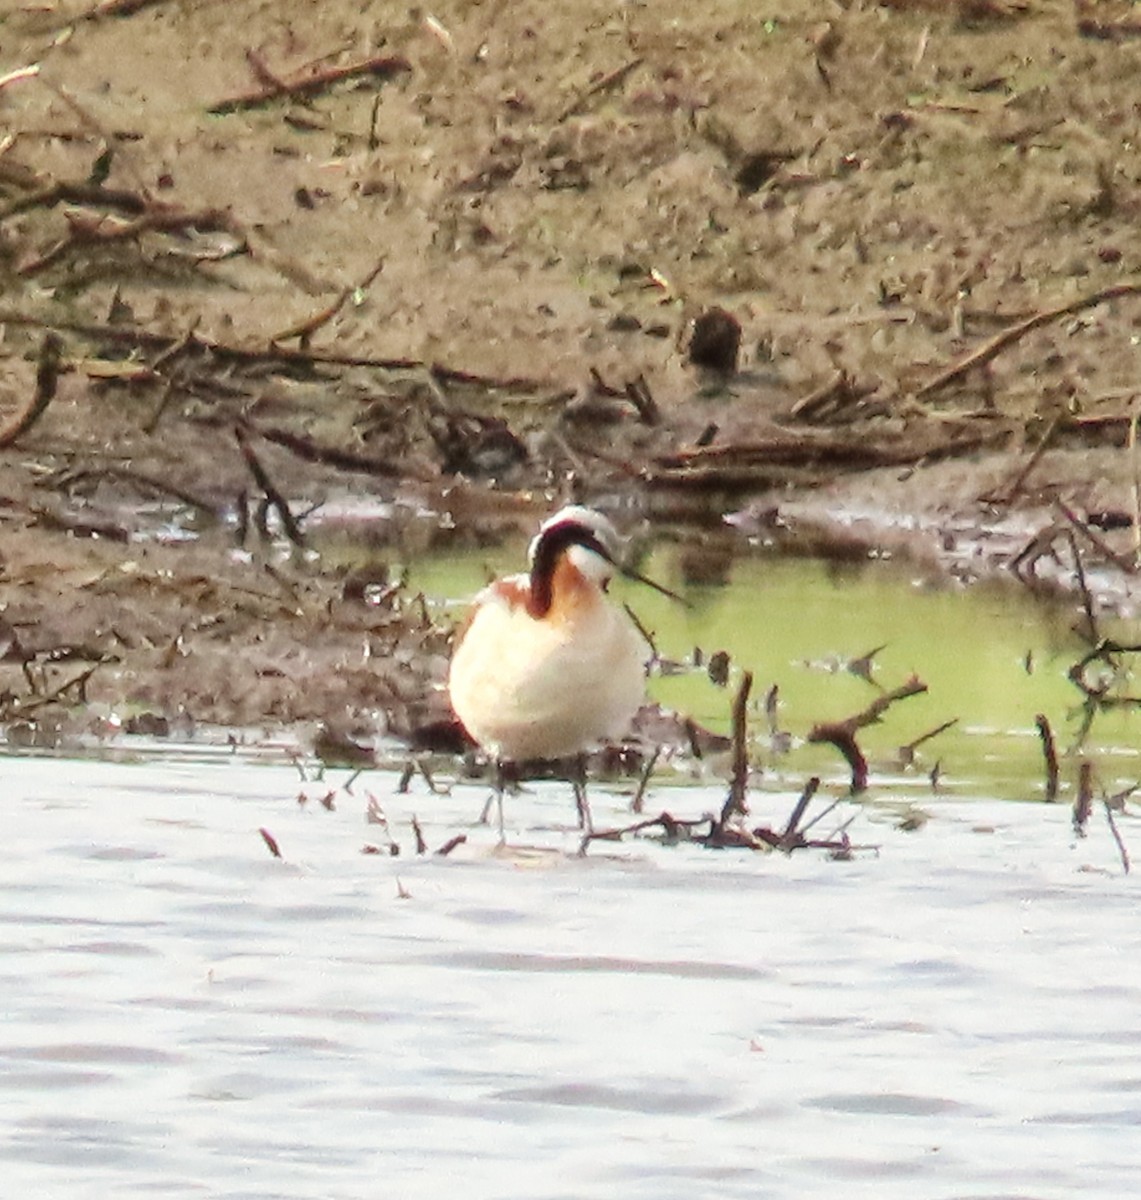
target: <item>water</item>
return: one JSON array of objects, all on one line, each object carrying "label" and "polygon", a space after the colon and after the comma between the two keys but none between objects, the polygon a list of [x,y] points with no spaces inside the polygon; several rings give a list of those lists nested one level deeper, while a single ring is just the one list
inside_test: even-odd
[{"label": "water", "polygon": [[[880,847],[843,863],[809,851],[787,857],[632,842],[575,857],[567,789],[545,784],[507,804],[513,850],[497,856],[489,831],[469,825],[486,793],[460,786],[449,796],[393,796],[393,776],[373,772],[337,795],[335,811],[299,801],[296,770],[206,756],[146,765],[0,757],[6,843],[0,889],[0,1151],[5,1195],[48,1197],[441,1197],[703,1197],[1052,1198],[1134,1196],[1141,1190],[1138,933],[1136,877],[1126,876],[1101,815],[1076,842],[1066,807],[932,799],[925,827],[906,833],[879,807],[857,811],[853,839]],[[681,815],[720,803],[720,791],[674,788],[650,797]],[[414,857],[409,821],[416,811],[432,848],[459,831],[470,837],[451,857]],[[361,853],[386,835],[364,819],[369,789],[382,803],[402,855]],[[757,819],[779,822],[793,795],[758,796]],[[598,822],[623,819],[624,798],[594,792]],[[257,830],[270,829],[285,857],[271,858]]]},{"label": "water", "polygon": [[[1058,740],[1064,797],[1070,797],[1077,771],[1065,752],[1083,753],[1094,761],[1107,791],[1123,790],[1141,779],[1141,710],[1127,705],[1098,713],[1083,740],[1083,697],[1066,673],[1087,648],[1074,631],[1081,613],[1077,602],[1039,599],[1013,582],[960,589],[934,586],[921,570],[903,563],[831,564],[747,553],[733,560],[727,586],[686,587],[680,576],[679,551],[666,548],[644,565],[652,576],[684,591],[692,606],[685,609],[645,587],[618,581],[614,590],[635,609],[665,658],[691,661],[694,648],[728,651],[734,668],[727,689],[714,687],[704,670],[687,670],[651,679],[650,691],[657,700],[726,733],[732,695],[745,668],[755,673],[752,725],[757,761],[788,785],[814,774],[847,776],[834,749],[804,744],[813,725],[858,714],[880,694],[918,675],[929,690],[892,707],[880,723],[861,731],[860,743],[873,765],[873,786],[886,784],[893,794],[921,798],[931,793],[927,775],[938,762],[940,787],[946,794],[1039,800],[1043,794],[1043,757],[1035,717],[1046,716]],[[477,554],[414,566],[411,583],[456,608],[493,572],[519,568],[525,547],[508,547],[491,558]],[[779,723],[792,736],[792,753],[774,756],[767,747],[766,722],[758,710],[768,689],[775,685],[780,695]],[[956,725],[920,747],[908,770],[901,769],[900,748],[952,719]],[[851,673],[846,665],[876,648],[871,683]],[[1102,621],[1102,633],[1141,642],[1134,627]],[[1117,693],[1141,693],[1125,659]]]}]

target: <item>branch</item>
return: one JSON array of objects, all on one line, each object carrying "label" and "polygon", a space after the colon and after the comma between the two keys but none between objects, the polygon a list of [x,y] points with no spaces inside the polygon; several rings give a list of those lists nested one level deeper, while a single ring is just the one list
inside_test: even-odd
[{"label": "branch", "polygon": [[1000,332],[982,345],[942,370],[915,391],[915,398],[920,399],[941,390],[973,369],[991,361],[1000,353],[1032,331],[1060,318],[1117,298],[1141,294],[1141,281],[1116,284],[1061,306],[1040,311]]},{"label": "branch", "polygon": [[868,772],[867,762],[856,740],[857,730],[878,722],[886,710],[895,702],[927,691],[927,685],[914,676],[907,683],[880,696],[861,712],[840,722],[818,724],[810,732],[807,740],[812,743],[830,743],[838,749],[848,763],[852,773],[851,790],[853,794],[861,792],[867,788]]},{"label": "branch", "polygon": [[309,72],[291,79],[279,77],[263,64],[257,73],[263,80],[263,87],[223,99],[210,106],[207,112],[220,115],[257,107],[284,96],[313,96],[344,80],[366,76],[372,76],[383,81],[412,70],[411,64],[405,57],[394,55],[377,55],[359,62]]}]

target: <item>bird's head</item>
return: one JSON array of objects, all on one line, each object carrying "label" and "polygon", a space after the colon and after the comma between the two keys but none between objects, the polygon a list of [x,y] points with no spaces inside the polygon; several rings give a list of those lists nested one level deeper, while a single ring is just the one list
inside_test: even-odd
[{"label": "bird's head", "polygon": [[567,555],[581,573],[601,587],[605,587],[617,568],[618,536],[611,522],[599,511],[579,505],[571,505],[559,510],[544,522],[530,545],[529,558],[532,581],[549,579],[561,557]]}]

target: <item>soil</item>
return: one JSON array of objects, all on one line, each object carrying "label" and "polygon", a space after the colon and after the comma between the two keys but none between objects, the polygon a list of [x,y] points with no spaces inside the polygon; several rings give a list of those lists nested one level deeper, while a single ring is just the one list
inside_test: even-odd
[{"label": "soil", "polygon": [[[1137,3],[989,0],[692,5],[445,0],[430,11],[346,0],[10,0],[0,15],[0,416],[0,709],[12,740],[53,740],[77,728],[131,719],[157,732],[201,722],[278,725],[300,721],[410,733],[447,716],[440,689],[450,632],[387,574],[391,563],[420,551],[495,539],[572,495],[616,507],[626,520],[704,528],[724,520],[819,553],[913,552],[964,578],[1009,568],[1071,587],[1078,553],[1102,602],[1132,610],[1141,321],[1141,15]],[[345,502],[378,512],[348,553],[315,552],[317,520]],[[177,525],[155,502],[180,504]]]}]

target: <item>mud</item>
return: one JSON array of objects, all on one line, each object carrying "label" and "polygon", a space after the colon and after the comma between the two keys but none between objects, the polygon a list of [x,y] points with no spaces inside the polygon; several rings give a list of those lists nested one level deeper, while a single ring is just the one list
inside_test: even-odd
[{"label": "mud", "polygon": [[[392,564],[426,550],[493,540],[571,495],[613,505],[627,523],[717,525],[733,512],[742,531],[826,553],[913,553],[961,579],[1009,569],[1073,587],[1075,546],[1106,604],[1132,610],[1136,515],[1131,423],[1137,408],[1141,296],[1136,225],[1141,206],[1141,41],[1134,4],[786,2],[769,12],[752,4],[440,3],[431,13],[335,0],[73,0],[7,5],[0,21],[0,416],[6,428],[0,500],[3,717],[21,728],[146,713],[162,721],[412,729],[439,715],[449,631],[391,576]],[[695,318],[718,307],[741,323],[737,371],[694,366],[688,344]],[[315,524],[346,498],[382,513],[350,550],[330,554]],[[50,396],[42,376],[57,336],[61,374]],[[21,426],[38,393],[42,415]]]}]

